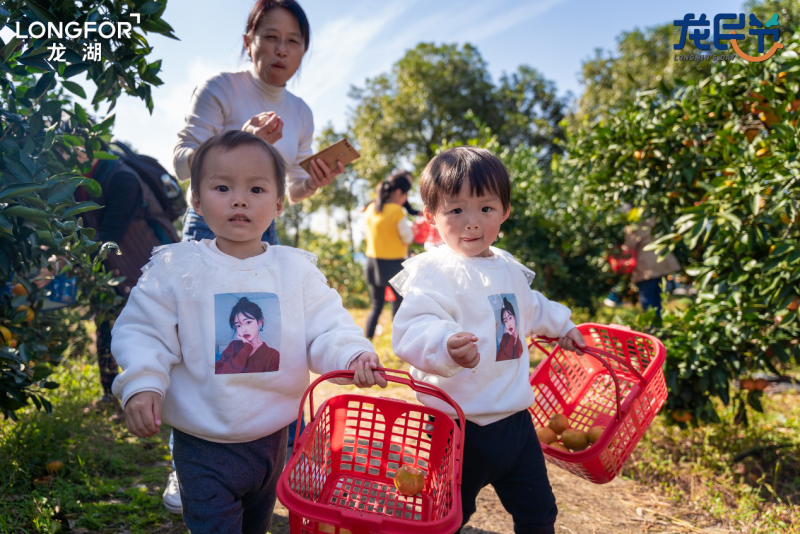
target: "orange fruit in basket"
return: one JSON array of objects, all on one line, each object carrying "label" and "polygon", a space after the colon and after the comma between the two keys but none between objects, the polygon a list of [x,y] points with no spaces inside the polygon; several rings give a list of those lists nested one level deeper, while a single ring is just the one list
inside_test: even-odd
[{"label": "orange fruit in basket", "polygon": [[558,435],[560,435],[569,428],[569,421],[567,417],[562,414],[556,414],[551,417],[549,422],[548,427],[552,430]]},{"label": "orange fruit in basket", "polygon": [[402,465],[397,471],[394,478],[394,484],[399,493],[406,496],[413,496],[418,494],[423,490],[425,482],[425,476],[422,470],[408,465]]},{"label": "orange fruit in basket", "polygon": [[561,439],[563,444],[572,451],[581,451],[586,449],[590,444],[587,433],[583,431],[574,429],[567,429],[562,434]]},{"label": "orange fruit in basket", "polygon": [[604,432],[606,428],[605,426],[594,426],[589,429],[588,433],[588,437],[589,443],[593,444],[597,442],[600,438]]},{"label": "orange fruit in basket", "polygon": [[569,449],[567,447],[562,444],[558,442],[554,442],[554,443],[548,445],[551,447],[562,452],[570,453]]},{"label": "orange fruit in basket", "polygon": [[542,427],[537,430],[537,437],[541,443],[550,444],[557,441],[558,437],[554,431],[548,427]]}]

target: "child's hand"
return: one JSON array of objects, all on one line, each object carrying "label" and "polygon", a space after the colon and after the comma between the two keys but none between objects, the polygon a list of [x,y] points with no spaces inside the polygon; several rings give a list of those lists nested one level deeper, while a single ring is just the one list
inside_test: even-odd
[{"label": "child's hand", "polygon": [[372,352],[364,352],[351,362],[348,369],[355,372],[353,380],[353,384],[360,388],[367,388],[377,384],[382,388],[387,387],[387,380],[378,372],[373,370],[381,365],[377,354]]},{"label": "child's hand", "polygon": [[480,355],[476,344],[478,337],[471,333],[467,332],[460,332],[450,337],[447,341],[447,347],[448,353],[453,360],[459,365],[466,368],[474,368],[478,366],[480,359]]},{"label": "child's hand", "polygon": [[126,405],[124,410],[126,423],[129,430],[135,435],[139,437],[145,438],[153,436],[160,431],[161,418],[162,398],[160,394],[152,391],[145,391],[136,394],[130,398]]},{"label": "child's hand", "polygon": [[574,352],[579,355],[583,355],[584,353],[581,349],[586,347],[584,338],[577,328],[573,328],[563,337],[559,338],[558,343],[559,346],[562,350]]}]

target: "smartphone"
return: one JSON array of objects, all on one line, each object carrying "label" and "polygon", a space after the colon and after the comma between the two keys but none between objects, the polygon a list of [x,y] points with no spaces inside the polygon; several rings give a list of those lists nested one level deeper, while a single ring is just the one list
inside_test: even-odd
[{"label": "smartphone", "polygon": [[356,151],[347,139],[342,139],[315,154],[303,160],[299,163],[302,168],[308,172],[311,161],[318,158],[323,160],[331,170],[337,169],[337,160],[346,165],[359,158],[360,154]]}]

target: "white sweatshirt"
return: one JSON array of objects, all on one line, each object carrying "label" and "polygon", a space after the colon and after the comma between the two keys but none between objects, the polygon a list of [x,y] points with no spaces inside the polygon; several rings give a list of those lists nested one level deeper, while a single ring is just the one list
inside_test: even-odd
[{"label": "white sweatshirt", "polygon": [[[223,254],[212,240],[179,243],[157,248],[113,328],[111,352],[124,370],[114,381],[113,390],[124,406],[135,393],[153,391],[163,395],[162,421],[189,434],[214,442],[246,442],[272,434],[297,418],[300,400],[309,382],[309,370],[319,373],[345,369],[362,352],[375,350],[345,309],[337,292],[327,286],[325,278],[312,263],[316,258],[308,252],[281,246],[269,246],[263,254],[242,260]],[[250,302],[248,313],[232,315],[233,308],[244,296]]]},{"label": "white sweatshirt", "polygon": [[288,164],[287,189],[291,183],[308,178],[308,174],[298,163],[312,154],[312,144],[314,129],[313,115],[308,105],[301,99],[282,87],[268,85],[260,79],[252,67],[246,71],[218,73],[196,87],[192,95],[185,125],[178,135],[179,139],[174,151],[174,168],[179,179],[186,180],[190,179],[189,156],[201,143],[214,135],[229,130],[240,130],[247,121],[259,113],[272,111],[281,117],[283,123],[282,136],[274,145]]},{"label": "white sweatshirt", "polygon": [[[493,256],[486,258],[464,257],[443,245],[403,262],[404,270],[390,282],[404,299],[393,323],[392,345],[395,353],[411,365],[411,373],[416,378],[443,389],[460,405],[467,419],[483,427],[531,406],[535,396],[529,383],[529,359],[525,337],[535,334],[560,338],[575,326],[570,320],[571,312],[567,307],[547,299],[540,293],[529,288],[535,274],[505,251],[492,247]],[[446,345],[448,339],[458,332],[469,332],[478,337],[479,363],[475,369],[462,368],[449,357]],[[455,411],[444,402],[426,395],[417,395],[420,402],[455,416]]]}]

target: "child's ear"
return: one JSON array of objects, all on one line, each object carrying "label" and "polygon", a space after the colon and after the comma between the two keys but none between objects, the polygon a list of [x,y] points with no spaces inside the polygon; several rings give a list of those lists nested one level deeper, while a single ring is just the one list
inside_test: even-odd
[{"label": "child's ear", "polygon": [[501,224],[509,217],[510,213],[510,204],[509,207],[505,209],[502,219]]},{"label": "child's ear", "polygon": [[192,193],[192,205],[194,210],[197,214],[202,216],[200,200],[198,195],[194,190]]},{"label": "child's ear", "polygon": [[280,199],[279,197],[277,204],[276,217],[281,215],[283,211],[284,199],[282,196]]},{"label": "child's ear", "polygon": [[435,226],[435,222],[434,220],[433,213],[429,210],[428,206],[424,206],[423,210],[423,214],[426,222],[431,226]]}]

